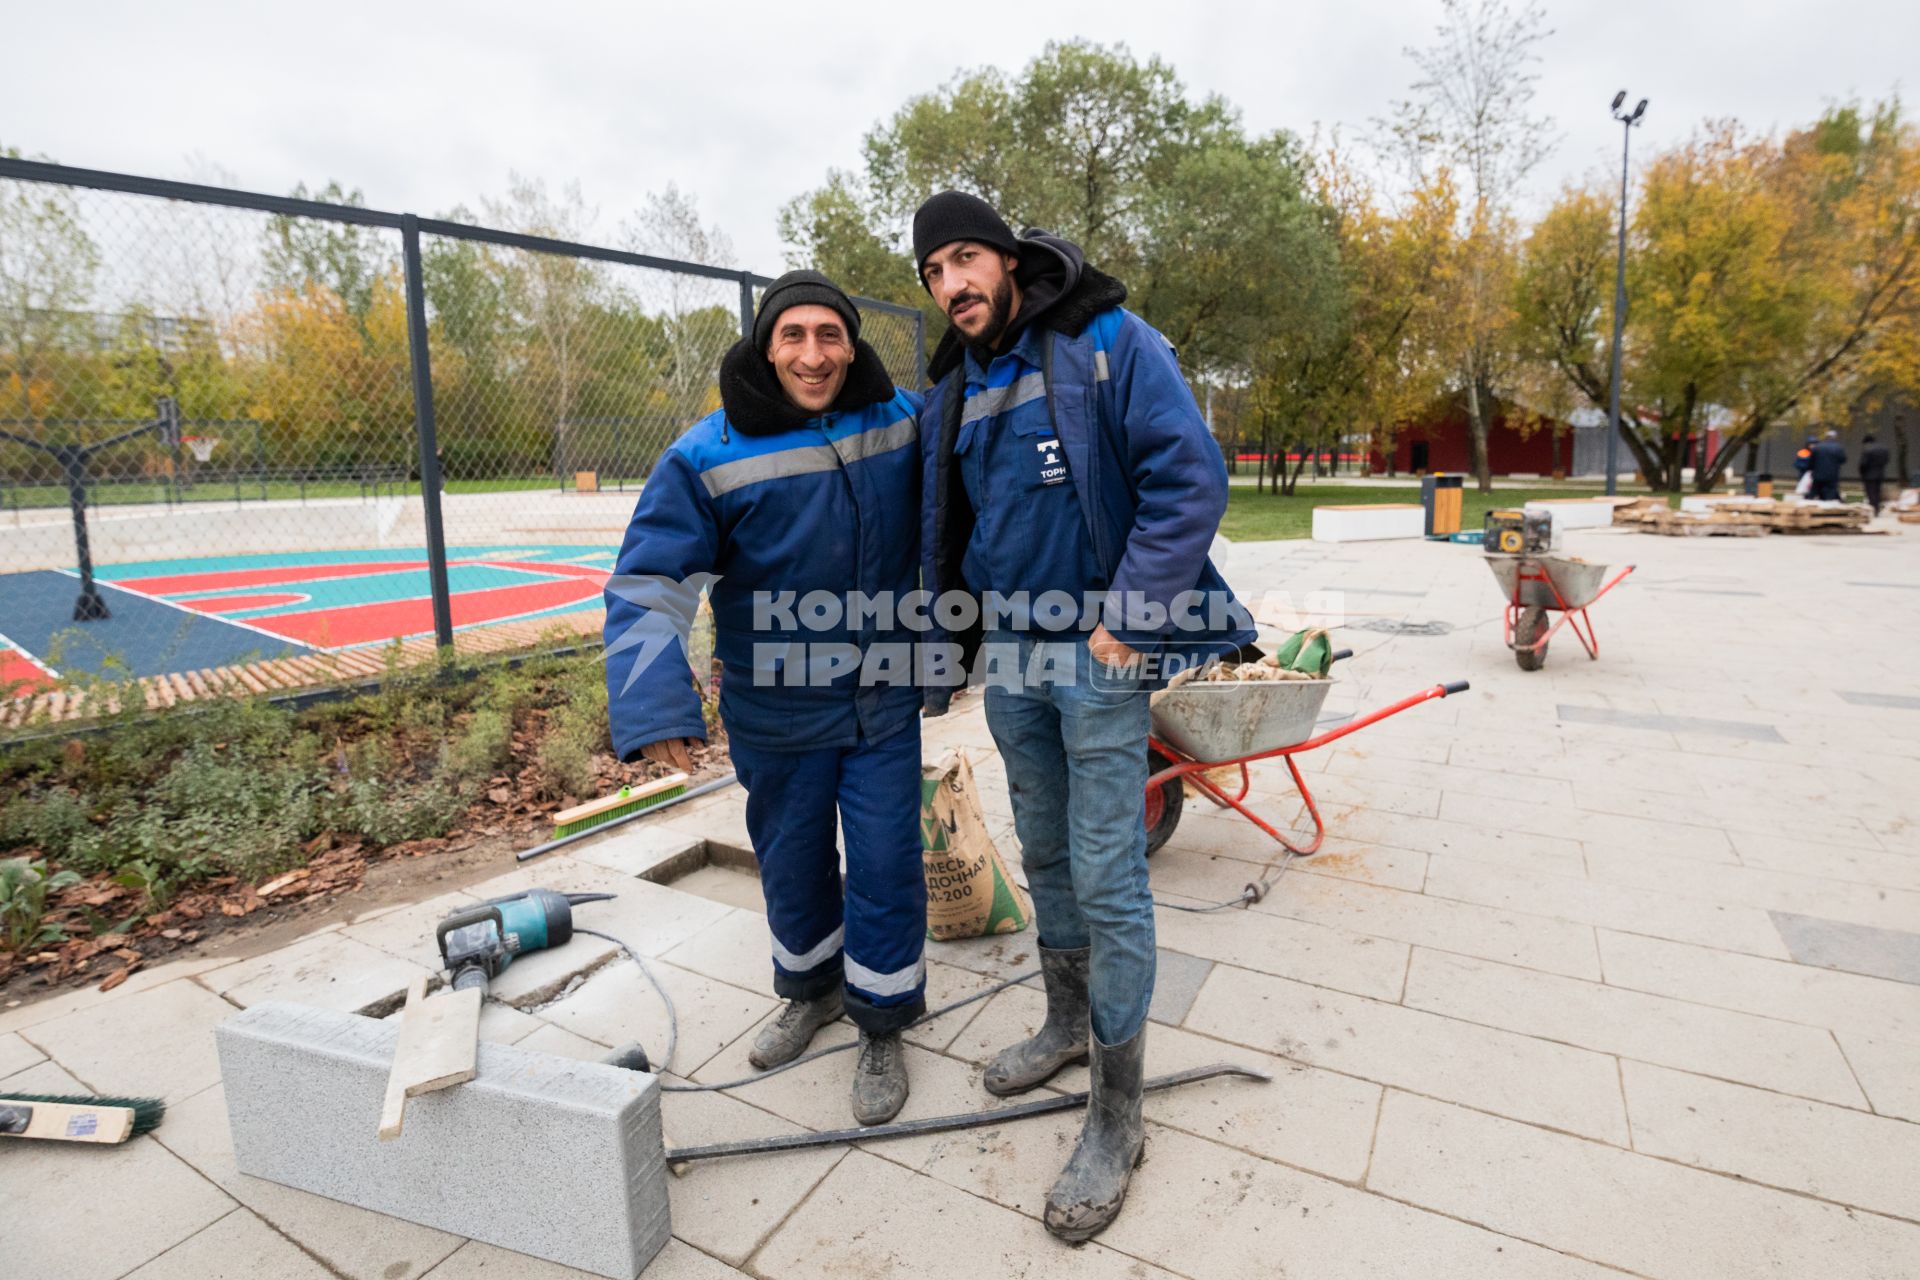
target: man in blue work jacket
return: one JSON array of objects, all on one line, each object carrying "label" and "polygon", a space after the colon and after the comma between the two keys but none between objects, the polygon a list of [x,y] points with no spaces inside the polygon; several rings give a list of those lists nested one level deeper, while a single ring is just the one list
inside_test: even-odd
[{"label": "man in blue work jacket", "polygon": [[[1155,974],[1154,918],[1145,858],[1144,806],[1150,690],[1179,660],[1230,651],[1255,639],[1250,620],[1206,557],[1228,497],[1224,464],[1164,337],[1123,307],[1125,286],[1086,263],[1077,245],[1039,232],[1016,238],[1002,218],[978,197],[947,191],[923,203],[913,222],[914,251],[923,284],[952,322],[930,365],[935,382],[922,413],[922,584],[945,602],[937,637],[955,643],[963,667],[984,636],[987,722],[1005,763],[1022,857],[1035,905],[1048,1012],[1038,1034],[1001,1052],[985,1072],[984,1087],[1001,1096],[1033,1088],[1069,1064],[1091,1059],[1091,1098],[1080,1142],[1049,1195],[1043,1219],[1051,1232],[1075,1243],[1095,1235],[1116,1217],[1143,1146],[1144,1027]],[[927,713],[943,713],[952,691],[928,676]],[[977,598],[979,627],[954,625],[972,613],[949,602],[955,591]]]},{"label": "man in blue work jacket", "polygon": [[[924,1011],[925,900],[919,827],[920,696],[913,683],[911,640],[890,608],[860,607],[856,598],[898,598],[917,586],[918,506],[917,394],[896,390],[875,352],[859,338],[860,316],[844,292],[816,272],[796,271],[779,278],[764,294],[751,335],[729,350],[719,372],[723,408],[696,423],[668,449],[643,488],[606,594],[607,677],[613,742],[623,761],[644,757],[688,769],[687,741],[706,736],[700,705],[684,642],[701,587],[708,584],[722,678],[719,708],[736,773],[747,791],[747,823],[761,871],[773,947],[774,991],[788,1003],[757,1037],[749,1059],[762,1070],[797,1058],[819,1028],[846,1013],[861,1031],[851,1106],[861,1124],[881,1124],[897,1115],[909,1091],[899,1032]],[[844,890],[835,833],[836,808],[847,846]]]}]

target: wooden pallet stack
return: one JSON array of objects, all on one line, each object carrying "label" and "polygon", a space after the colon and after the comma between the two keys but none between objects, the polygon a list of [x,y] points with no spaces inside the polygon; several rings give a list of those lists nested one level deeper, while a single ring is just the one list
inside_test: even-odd
[{"label": "wooden pallet stack", "polygon": [[1764,536],[1769,533],[1802,534],[1847,534],[1864,532],[1872,513],[1868,506],[1785,502],[1768,499],[1729,499],[1715,503],[1711,511],[1674,511],[1661,498],[1645,497],[1616,508],[1615,523],[1666,536]]}]

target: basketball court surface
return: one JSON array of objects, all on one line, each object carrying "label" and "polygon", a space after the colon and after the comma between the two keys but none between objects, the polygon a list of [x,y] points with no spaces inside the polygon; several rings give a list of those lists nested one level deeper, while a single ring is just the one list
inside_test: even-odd
[{"label": "basketball court surface", "polygon": [[[338,652],[434,634],[426,554],[423,548],[243,554],[117,564],[96,569],[96,582],[112,617],[83,624],[71,620],[81,581],[75,571],[45,569],[0,576],[0,688],[18,680],[15,693],[52,685],[54,676],[82,671],[144,677],[216,668],[251,661]],[[602,588],[613,567],[615,552],[586,546],[505,544],[448,548],[452,619],[456,630],[569,615],[602,608]]]}]

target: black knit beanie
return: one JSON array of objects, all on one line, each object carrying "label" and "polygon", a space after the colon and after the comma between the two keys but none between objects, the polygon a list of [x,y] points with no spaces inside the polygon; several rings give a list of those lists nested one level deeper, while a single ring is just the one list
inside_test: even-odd
[{"label": "black knit beanie", "polygon": [[927,199],[914,214],[912,232],[916,269],[924,284],[924,270],[927,256],[947,244],[961,240],[969,240],[992,246],[1008,254],[1018,254],[1020,250],[1016,237],[1007,223],[992,207],[979,197],[949,189]]},{"label": "black knit beanie", "polygon": [[783,275],[770,284],[763,294],[753,327],[754,350],[765,356],[779,314],[791,307],[810,304],[828,307],[840,315],[847,327],[849,343],[857,342],[860,332],[860,316],[848,295],[823,274],[809,270],[794,270]]}]

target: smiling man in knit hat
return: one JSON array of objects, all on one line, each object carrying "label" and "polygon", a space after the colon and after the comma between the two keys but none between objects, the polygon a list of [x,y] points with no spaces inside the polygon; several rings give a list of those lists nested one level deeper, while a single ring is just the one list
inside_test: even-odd
[{"label": "smiling man in knit hat", "polygon": [[[1126,286],[1087,263],[1078,245],[1039,231],[1016,237],[999,214],[978,197],[950,190],[930,198],[914,215],[913,248],[923,285],[952,322],[930,362],[934,383],[922,412],[922,586],[938,594],[976,597],[979,628],[949,627],[964,669],[977,645],[1006,679],[987,678],[985,716],[1006,768],[1018,840],[1036,911],[1047,1014],[1037,1034],[1002,1051],[984,1073],[984,1087],[1000,1096],[1034,1088],[1069,1064],[1090,1060],[1090,1099],[1082,1136],[1047,1199],[1043,1222],[1058,1237],[1083,1242],[1116,1218],[1145,1141],[1141,1114],[1146,1017],[1155,977],[1154,917],[1145,857],[1144,790],[1148,775],[1149,691],[1176,666],[1252,642],[1252,624],[1206,556],[1228,497],[1224,464],[1165,338],[1122,306]],[[944,712],[952,690],[928,680],[927,714]],[[943,618],[968,616],[949,604]]]},{"label": "smiling man in knit hat", "polygon": [[[690,769],[688,742],[706,737],[700,698],[689,672],[685,637],[702,585],[710,582],[716,656],[723,664],[720,707],[735,770],[747,791],[747,824],[760,869],[772,939],[774,988],[787,1004],[757,1035],[749,1059],[762,1070],[798,1058],[819,1028],[846,1014],[861,1030],[851,1106],[861,1124],[881,1124],[897,1115],[909,1091],[899,1032],[924,1011],[925,891],[921,871],[919,698],[908,659],[893,673],[866,660],[914,639],[894,623],[844,606],[851,592],[903,595],[917,586],[918,395],[896,389],[873,349],[859,338],[860,316],[846,294],[820,273],[795,270],[766,289],[751,332],[725,355],[719,373],[722,408],[695,424],[666,451],[641,492],[607,593],[607,667],[612,737],[620,756]],[[812,596],[840,602],[844,607],[795,617],[793,601]],[[836,814],[846,842],[844,887],[836,841]]]}]

